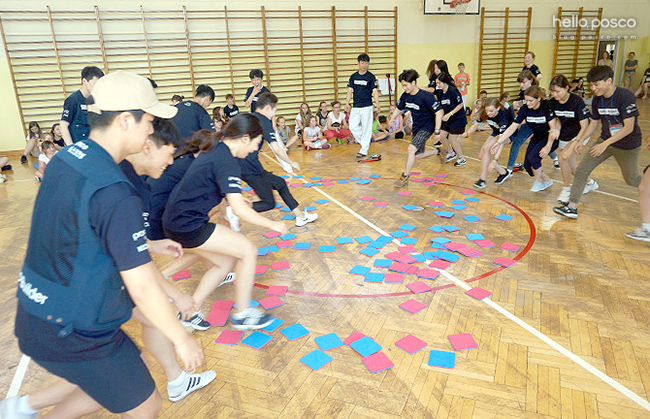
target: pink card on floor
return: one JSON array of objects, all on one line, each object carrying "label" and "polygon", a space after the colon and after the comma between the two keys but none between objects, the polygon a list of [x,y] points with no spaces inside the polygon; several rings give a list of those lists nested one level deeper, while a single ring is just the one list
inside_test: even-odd
[{"label": "pink card on floor", "polygon": [[414,253],[418,252],[417,251],[414,245],[408,245],[406,246],[400,246],[398,247],[398,251],[403,254]]},{"label": "pink card on floor", "polygon": [[223,330],[220,334],[215,341],[215,343],[229,345],[237,345],[245,333],[243,331],[229,330]]},{"label": "pink card on floor", "polygon": [[394,343],[396,346],[410,354],[414,354],[427,346],[426,342],[410,334]]},{"label": "pink card on floor", "polygon": [[375,200],[375,198],[374,197],[366,196],[365,197],[361,197],[360,200],[367,202],[370,202]]},{"label": "pink card on floor", "polygon": [[280,248],[292,247],[293,246],[293,242],[289,240],[283,240],[276,242],[276,245]]},{"label": "pink card on floor", "polygon": [[503,250],[505,250],[513,252],[517,252],[521,246],[516,244],[505,242],[504,242],[500,248]]},{"label": "pink card on floor", "polygon": [[269,287],[266,293],[267,296],[284,296],[288,290],[288,286],[282,286],[274,285]]},{"label": "pink card on floor", "polygon": [[478,300],[482,300],[492,295],[492,292],[489,291],[479,287],[475,287],[465,292],[465,294],[474,298]]},{"label": "pink card on floor", "polygon": [[172,276],[172,280],[175,281],[180,280],[187,279],[191,277],[191,274],[189,270],[182,270],[173,275]]},{"label": "pink card on floor", "polygon": [[516,262],[517,261],[507,258],[503,257],[499,257],[493,261],[493,263],[507,268],[515,264]]},{"label": "pink card on floor", "polygon": [[270,231],[265,233],[264,232],[263,236],[270,239],[273,238],[277,237],[281,235],[279,232],[275,231]]},{"label": "pink card on floor", "polygon": [[487,248],[494,247],[495,245],[495,243],[489,240],[485,239],[483,240],[478,240],[474,242],[477,245],[482,248]]},{"label": "pink card on floor", "polygon": [[439,272],[431,269],[425,268],[421,269],[420,269],[416,272],[415,273],[417,276],[422,278],[431,280],[436,279],[439,274]]},{"label": "pink card on floor", "polygon": [[224,326],[226,323],[230,314],[230,309],[226,310],[211,310],[206,319],[207,322],[212,326]]},{"label": "pink card on floor", "polygon": [[417,272],[420,269],[416,266],[411,265],[404,273],[409,274],[413,274]]},{"label": "pink card on floor", "polygon": [[465,256],[469,257],[473,257],[482,256],[484,253],[476,249],[470,247],[466,247],[462,249],[457,250],[459,251],[458,252]]},{"label": "pink card on floor", "polygon": [[454,251],[459,251],[466,248],[467,246],[464,244],[456,242],[449,242],[442,245],[448,249]]},{"label": "pink card on floor", "polygon": [[426,305],[415,300],[412,299],[399,305],[400,308],[412,314],[414,314],[426,308]]},{"label": "pink card on floor", "polygon": [[213,304],[210,310],[210,311],[223,310],[231,310],[234,304],[234,301],[230,300],[216,300]]},{"label": "pink card on floor", "polygon": [[432,201],[428,204],[432,207],[443,207],[445,203],[437,201]]},{"label": "pink card on floor", "polygon": [[366,336],[366,335],[363,334],[359,332],[355,331],[349,337],[343,341],[344,344],[348,346],[352,344],[354,342]]},{"label": "pink card on floor", "polygon": [[405,285],[410,290],[415,294],[426,292],[432,290],[432,288],[422,281],[419,281]]},{"label": "pink card on floor", "polygon": [[463,334],[449,335],[448,338],[450,342],[455,350],[460,350],[473,349],[478,348],[478,345],[470,333]]},{"label": "pink card on floor", "polygon": [[274,271],[285,270],[290,268],[289,262],[287,261],[282,261],[280,262],[273,262],[271,265],[271,266]]},{"label": "pink card on floor", "polygon": [[376,207],[387,207],[388,203],[386,202],[375,202],[374,205]]},{"label": "pink card on floor", "polygon": [[279,297],[275,296],[270,296],[259,300],[260,305],[266,310],[278,307],[284,304],[284,303]]},{"label": "pink card on floor", "polygon": [[257,268],[256,269],[255,274],[257,275],[261,275],[265,273],[267,271],[268,267],[268,266],[263,265],[259,265],[255,267]]},{"label": "pink card on floor", "polygon": [[370,373],[375,373],[383,371],[394,367],[393,362],[382,352],[378,352],[363,358],[362,359],[363,364],[366,366]]},{"label": "pink card on floor", "polygon": [[409,264],[413,263],[417,261],[417,259],[411,256],[404,254],[399,253],[391,259],[397,262],[408,264]]},{"label": "pink card on floor", "polygon": [[451,265],[451,262],[444,261],[439,259],[433,259],[428,265],[431,267],[443,270],[447,268]]},{"label": "pink card on floor", "polygon": [[394,262],[387,268],[390,270],[398,272],[405,273],[410,267],[410,265],[398,262]]},{"label": "pink card on floor", "polygon": [[407,196],[411,195],[412,192],[408,191],[400,191],[399,190],[398,195],[403,196]]},{"label": "pink card on floor", "polygon": [[404,281],[404,275],[401,273],[388,273],[384,275],[384,283],[403,283]]},{"label": "pink card on floor", "polygon": [[410,174],[411,175],[419,175],[422,173],[418,171],[418,172],[411,171]]}]

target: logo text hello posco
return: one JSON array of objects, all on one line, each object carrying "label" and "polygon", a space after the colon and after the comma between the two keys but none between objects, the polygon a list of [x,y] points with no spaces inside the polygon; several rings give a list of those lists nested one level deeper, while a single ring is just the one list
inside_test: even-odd
[{"label": "logo text hello posco", "polygon": [[560,18],[554,15],[553,18],[553,28],[559,27],[564,28],[577,28],[579,27],[583,29],[594,30],[599,28],[620,29],[631,29],[637,27],[637,20],[633,18],[604,18],[600,19],[596,18],[581,18],[577,15],[571,15]]}]

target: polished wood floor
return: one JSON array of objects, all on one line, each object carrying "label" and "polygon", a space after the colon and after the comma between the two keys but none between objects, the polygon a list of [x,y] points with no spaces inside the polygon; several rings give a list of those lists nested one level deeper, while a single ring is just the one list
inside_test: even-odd
[{"label": "polished wood floor", "polygon": [[[335,180],[382,175],[364,186],[354,182],[314,187],[293,187],[292,192],[302,205],[316,206],[320,219],[307,228],[293,230],[300,242],[312,242],[309,251],[286,248],[258,259],[259,266],[287,260],[291,269],[275,272],[270,269],[257,278],[260,285],[288,285],[291,292],[282,298],[284,305],[271,310],[286,326],[299,322],[311,332],[308,337],[289,342],[276,330],[270,343],[259,351],[240,344],[232,347],[213,343],[224,327],[194,333],[206,352],[205,367],[217,370],[217,379],[208,387],[175,404],[164,400],[162,417],[187,418],[649,418],[650,412],[631,398],[646,402],[650,397],[650,245],[623,237],[640,224],[636,189],[626,186],[613,158],[593,172],[601,188],[583,197],[578,221],[563,219],[552,212],[561,183],[541,193],[528,192],[533,180],[519,172],[499,187],[490,180],[486,189],[470,196],[480,198],[449,220],[438,218],[428,203],[467,199],[460,191],[469,188],[478,177],[478,161],[469,157],[467,166],[442,165],[435,157],[416,163],[417,178],[448,174],[443,184],[431,187],[416,181],[401,190],[412,192],[409,196],[398,195],[392,184],[403,168],[407,142],[397,140],[372,146],[371,153],[382,153],[381,162],[356,163],[356,146],[338,146],[321,151],[292,150],[290,156],[301,163],[303,180],[318,176]],[[420,280],[408,274],[404,284],[370,283],[348,272],[354,265],[372,266],[372,261],[397,248],[392,242],[371,259],[357,252],[364,247],[358,243],[337,245],[334,253],[318,253],[319,245],[335,245],[338,237],[380,236],[380,231],[393,232],[404,223],[417,226],[409,235],[417,239],[417,252],[428,251],[431,238],[441,236],[469,244],[464,234],[479,233],[497,244],[476,258],[462,257],[434,281],[426,281],[434,291],[411,295],[405,285]],[[0,327],[0,394],[7,394],[21,357],[13,332],[16,281],[25,250],[33,201],[38,188],[30,167],[14,160],[8,183],[0,184],[0,261],[0,312],[5,320]],[[353,350],[345,346],[327,351],[334,361],[314,372],[298,361],[317,347],[314,338],[332,332],[344,339],[356,330],[371,337],[381,346],[395,368],[371,375]],[[454,370],[428,366],[429,350],[453,351],[446,336],[458,333],[472,333],[479,348],[457,352]],[[31,362],[18,393],[29,393],[51,382],[54,378]],[[465,281],[493,292],[492,299],[510,318],[489,304],[468,297],[455,281]],[[409,333],[427,342],[426,348],[412,356],[394,345]],[[276,242],[263,237],[264,230],[245,224],[242,231],[259,247]],[[200,263],[191,268],[192,278],[177,282],[177,286],[192,293],[204,269]],[[463,143],[468,156],[475,157],[486,133],[479,133]],[[398,305],[412,298],[427,305],[417,315],[404,312]],[[518,255],[515,266],[495,272],[494,258]],[[642,131],[650,134],[650,106],[647,101],[640,103]],[[568,357],[572,354],[607,375],[599,378]],[[428,226],[454,224],[462,230],[452,233],[433,233]],[[226,285],[214,293],[213,299],[232,299],[234,288]],[[154,378],[165,395],[165,377],[152,358]],[[522,245],[518,254],[498,249],[504,241]],[[367,195],[388,204],[384,209],[358,199]],[[127,324],[124,328],[141,344],[138,326]],[[281,172],[267,153],[262,159],[268,169]],[[650,163],[650,151],[641,152],[640,169]],[[256,287],[252,298],[263,299],[266,288]],[[420,212],[403,210],[404,204],[426,207]],[[284,213],[274,209],[266,215],[278,220]],[[501,213],[515,217],[505,222],[493,219]],[[482,220],[469,223],[461,217],[473,214]],[[617,389],[607,383],[607,376],[625,388]],[[113,417],[106,412],[98,412],[92,418]],[[531,333],[532,328],[547,337],[545,341]],[[560,172],[550,169],[552,178],[560,180]],[[385,268],[373,268],[373,272],[387,272]],[[566,350],[551,347],[550,340]],[[157,259],[162,267],[169,261]],[[314,203],[321,198],[330,203]]]}]

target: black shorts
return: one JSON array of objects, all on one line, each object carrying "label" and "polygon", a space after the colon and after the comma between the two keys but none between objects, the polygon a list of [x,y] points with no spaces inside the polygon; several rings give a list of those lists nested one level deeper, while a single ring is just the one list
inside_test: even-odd
[{"label": "black shorts", "polygon": [[417,150],[416,151],[416,155],[420,154],[424,152],[426,143],[428,139],[432,133],[428,131],[424,130],[420,130],[412,135],[412,140],[410,144],[414,146]]},{"label": "black shorts", "polygon": [[464,133],[465,132],[465,128],[466,127],[457,125],[455,126],[451,126],[444,122],[442,122],[441,129],[441,131],[445,131],[452,135],[459,135]]},{"label": "black shorts", "polygon": [[643,174],[645,174],[648,170],[650,167],[650,165],[646,166],[647,167],[643,170]]},{"label": "black shorts", "polygon": [[174,232],[165,228],[165,236],[181,244],[183,248],[189,249],[198,247],[205,243],[213,233],[216,227],[215,223],[208,222],[193,232]]},{"label": "black shorts", "polygon": [[111,412],[117,414],[129,411],[139,406],[147,400],[156,389],[154,380],[140,356],[140,351],[127,336],[113,353],[107,357],[93,360],[86,360],[78,362],[58,362],[33,360],[39,365],[51,373],[76,385],[98,403]]}]

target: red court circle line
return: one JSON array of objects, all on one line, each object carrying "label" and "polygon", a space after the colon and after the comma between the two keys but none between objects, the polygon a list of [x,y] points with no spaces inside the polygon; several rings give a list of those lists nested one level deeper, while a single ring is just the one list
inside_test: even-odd
[{"label": "red court circle line", "polygon": [[[526,212],[516,205],[497,196],[480,191],[474,191],[476,192],[503,202],[512,207],[522,215],[529,225],[530,233],[529,239],[524,249],[515,255],[512,259],[518,261],[530,251],[536,239],[536,230],[534,222]],[[288,290],[287,293],[297,295],[320,297],[339,298],[360,298],[358,299],[369,298],[394,297],[409,295],[413,295],[411,291],[379,294],[340,294],[318,293],[307,292]],[[495,274],[506,268],[501,266],[492,270],[466,280],[465,283],[471,283]],[[448,284],[432,288],[429,292],[455,287],[455,284]],[[270,285],[256,283],[255,286],[264,289],[268,289]],[[460,186],[442,182],[438,184],[459,188],[465,188]]]}]

